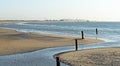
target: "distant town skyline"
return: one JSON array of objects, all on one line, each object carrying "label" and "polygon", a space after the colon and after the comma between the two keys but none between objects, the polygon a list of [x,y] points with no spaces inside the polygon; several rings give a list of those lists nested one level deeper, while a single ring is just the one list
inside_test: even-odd
[{"label": "distant town skyline", "polygon": [[0,0],[0,20],[45,20],[49,19],[53,20],[64,19],[82,19],[94,21],[120,21],[120,0]]}]

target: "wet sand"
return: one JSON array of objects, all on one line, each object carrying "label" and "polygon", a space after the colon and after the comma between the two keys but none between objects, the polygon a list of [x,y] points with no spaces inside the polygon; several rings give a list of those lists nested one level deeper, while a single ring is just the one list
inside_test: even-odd
[{"label": "wet sand", "polygon": [[62,62],[63,62],[71,66],[119,66],[120,64],[120,48],[102,48],[100,49],[94,49],[84,50],[72,52],[64,53],[59,55],[60,58]]},{"label": "wet sand", "polygon": [[[30,52],[46,48],[57,47],[67,46],[71,46],[74,45],[74,41],[75,37],[64,37],[58,36],[48,35],[33,33],[28,33],[18,32],[14,30],[6,29],[0,29],[0,53],[1,57],[3,55],[8,55],[21,53]],[[99,42],[103,42],[103,40],[98,40],[90,38],[87,38],[83,40],[79,40],[79,44],[86,44]]]},{"label": "wet sand", "polygon": [[5,24],[10,22],[0,22],[0,24]]}]

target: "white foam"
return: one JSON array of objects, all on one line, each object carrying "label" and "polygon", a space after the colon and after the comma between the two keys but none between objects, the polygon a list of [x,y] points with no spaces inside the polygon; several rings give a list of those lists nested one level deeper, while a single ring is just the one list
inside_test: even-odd
[{"label": "white foam", "polygon": [[106,42],[116,42],[116,40],[112,40],[104,38],[98,38],[105,41]]}]

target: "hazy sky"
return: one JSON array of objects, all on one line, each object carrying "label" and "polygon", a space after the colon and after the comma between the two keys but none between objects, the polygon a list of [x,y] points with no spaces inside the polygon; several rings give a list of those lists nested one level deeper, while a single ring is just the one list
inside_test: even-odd
[{"label": "hazy sky", "polygon": [[92,20],[107,21],[105,20],[110,21],[120,21],[120,0],[0,0],[0,19],[60,19],[64,18],[69,19],[85,19]]}]

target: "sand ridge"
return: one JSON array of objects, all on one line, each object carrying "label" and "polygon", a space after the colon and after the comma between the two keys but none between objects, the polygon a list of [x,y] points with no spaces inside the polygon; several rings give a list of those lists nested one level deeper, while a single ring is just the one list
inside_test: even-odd
[{"label": "sand ridge", "polygon": [[98,48],[100,49],[95,49],[83,50],[72,52],[64,53],[59,55],[60,58],[62,62],[63,62],[71,66],[119,66],[120,64],[120,48]]},{"label": "sand ridge", "polygon": [[[15,54],[29,52],[38,50],[46,48],[56,47],[69,46],[73,46],[74,44],[74,39],[76,38],[72,37],[63,37],[59,36],[47,35],[43,34],[31,33],[18,32],[18,31],[7,29],[2,29],[1,27],[0,32],[0,55],[6,55]],[[81,42],[78,44],[85,44],[92,43],[101,42],[104,40],[99,40],[88,38],[86,39],[78,41]]]}]

